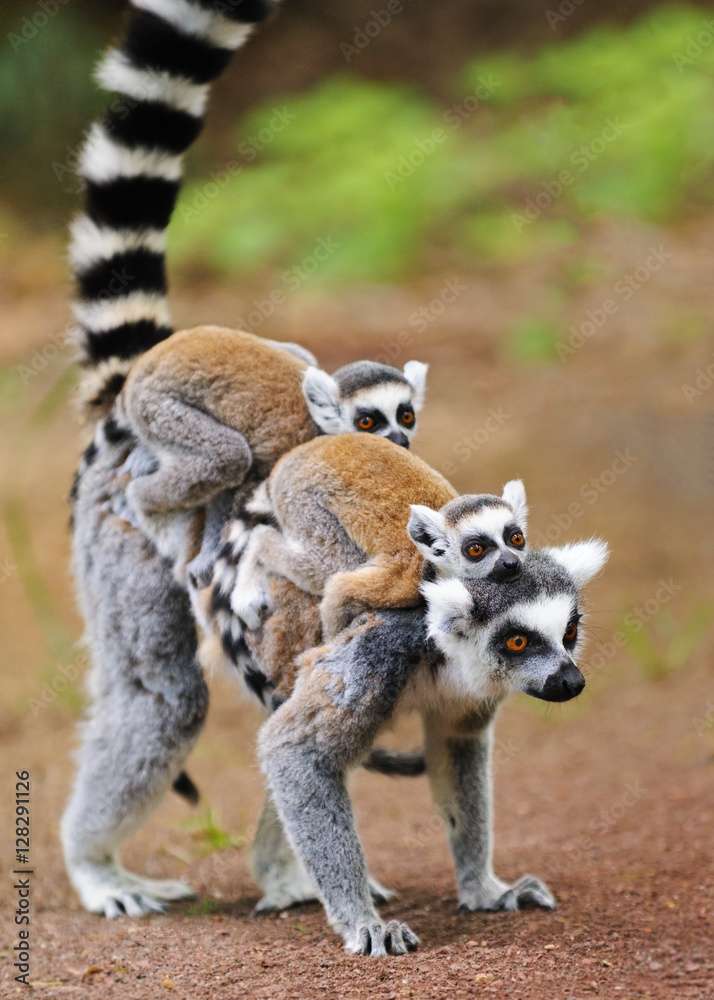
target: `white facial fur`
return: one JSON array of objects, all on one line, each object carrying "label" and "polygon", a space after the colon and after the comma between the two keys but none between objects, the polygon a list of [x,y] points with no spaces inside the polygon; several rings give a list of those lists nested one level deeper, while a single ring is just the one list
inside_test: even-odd
[{"label": "white facial fur", "polygon": [[[449,697],[458,699],[499,700],[512,691],[523,691],[541,698],[547,684],[563,669],[576,672],[575,663],[583,645],[582,625],[578,626],[577,639],[566,643],[566,629],[579,618],[576,593],[570,590],[552,594],[542,589],[530,599],[520,600],[485,622],[476,619],[474,599],[465,585],[458,579],[443,579],[421,585],[426,602],[429,636],[446,657],[446,663],[439,675]],[[607,545],[598,538],[544,552],[568,570],[578,591],[598,573],[607,560]],[[529,644],[521,654],[509,653],[505,645],[506,638],[522,633],[529,637]]]},{"label": "white facial fur", "polygon": [[[502,504],[482,506],[476,510],[464,513],[455,524],[451,522],[445,509],[436,512],[422,505],[413,505],[407,531],[412,541],[425,559],[435,567],[439,576],[478,579],[488,577],[495,570],[497,576],[504,564],[517,559],[520,563],[527,553],[527,543],[520,548],[510,543],[513,532],[505,529],[518,529],[525,538],[528,512],[525,489],[522,481],[516,480],[506,484],[503,489]],[[464,550],[472,540],[485,544],[485,554],[478,560],[470,559]]]},{"label": "white facial fur", "polygon": [[[448,660],[442,681],[451,688],[451,694],[461,698],[499,700],[512,692],[542,688],[548,678],[565,662],[573,662],[581,645],[581,638],[572,650],[567,650],[562,641],[575,609],[575,602],[571,595],[563,594],[521,603],[484,625],[478,626],[472,621],[473,600],[463,584],[456,579],[423,585],[423,592],[427,601],[429,635]],[[535,655],[526,650],[519,658],[504,658],[493,642],[506,625],[514,635],[521,629],[538,636],[542,643]]]},{"label": "white facial fur", "polygon": [[[408,383],[389,380],[358,390],[348,397],[343,398],[337,380],[320,369],[309,367],[304,375],[303,390],[310,414],[315,422],[325,434],[334,434],[356,432],[373,433],[390,439],[404,446],[409,446],[416,430],[416,420],[409,425],[404,418],[405,409],[418,413],[423,404],[428,366],[412,360],[404,367],[404,375]],[[358,426],[361,419],[374,421],[372,428]]]}]

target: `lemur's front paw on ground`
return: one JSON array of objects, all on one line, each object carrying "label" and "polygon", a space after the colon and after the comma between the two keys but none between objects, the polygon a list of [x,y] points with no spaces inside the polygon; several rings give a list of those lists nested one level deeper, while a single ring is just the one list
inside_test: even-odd
[{"label": "lemur's front paw on ground", "polygon": [[353,954],[380,957],[391,955],[404,955],[417,949],[419,945],[419,939],[406,923],[395,920],[386,923],[378,919],[358,924],[345,940],[345,950]]},{"label": "lemur's front paw on ground", "polygon": [[461,912],[483,911],[487,912],[514,911],[530,908],[555,909],[557,905],[556,899],[544,882],[534,876],[524,875],[511,886],[494,878],[488,884],[473,890],[462,890],[459,896],[459,908]]},{"label": "lemur's front paw on ground", "polygon": [[123,916],[138,918],[155,913],[163,913],[168,903],[184,899],[194,898],[195,894],[189,885],[179,880],[155,880],[135,875],[115,865],[84,864],[71,871],[72,880],[86,909],[111,919]]}]

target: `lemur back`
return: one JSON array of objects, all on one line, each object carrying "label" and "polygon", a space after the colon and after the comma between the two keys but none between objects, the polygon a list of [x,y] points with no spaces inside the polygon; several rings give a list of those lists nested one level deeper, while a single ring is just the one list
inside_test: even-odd
[{"label": "lemur back", "polygon": [[[406,450],[393,448],[388,442],[364,435],[351,434],[314,440],[292,451],[278,462],[268,482],[269,502],[282,534],[268,525],[258,528],[242,573],[250,574],[259,563],[311,593],[324,594],[321,610],[325,638],[337,634],[360,610],[418,605],[424,560],[406,533],[412,503],[440,509],[457,496],[455,490],[440,474]],[[254,624],[248,610],[248,624]]]}]

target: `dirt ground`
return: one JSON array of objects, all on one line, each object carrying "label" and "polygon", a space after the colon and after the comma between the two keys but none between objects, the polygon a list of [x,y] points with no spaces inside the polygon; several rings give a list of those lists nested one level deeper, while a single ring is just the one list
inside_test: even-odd
[{"label": "dirt ground", "polygon": [[[205,798],[194,812],[174,797],[166,801],[125,852],[127,865],[152,875],[183,875],[197,888],[199,900],[143,922],[105,922],[81,911],[63,873],[56,828],[69,785],[83,665],[68,573],[65,496],[81,433],[70,408],[59,336],[66,321],[64,297],[51,272],[39,285],[36,260],[9,267],[3,291],[2,378],[0,628],[5,652],[0,724],[5,789],[0,808],[6,887],[12,883],[14,771],[26,768],[32,772],[32,982],[37,996],[262,998],[365,997],[670,998],[714,998],[714,729],[711,512],[714,495],[714,340],[709,319],[713,310],[711,219],[685,233],[603,228],[592,233],[591,256],[601,263],[597,278],[569,291],[565,316],[568,353],[562,363],[526,363],[510,358],[501,334],[523,313],[539,313],[562,282],[568,259],[468,278],[447,292],[447,277],[406,289],[363,290],[329,300],[302,295],[279,304],[259,332],[304,340],[330,366],[354,356],[417,357],[433,363],[429,399],[417,450],[464,490],[497,490],[506,478],[522,475],[530,493],[533,540],[556,543],[597,533],[610,540],[613,560],[588,594],[591,639],[583,663],[589,687],[575,703],[550,707],[520,696],[505,707],[498,724],[496,754],[496,869],[503,878],[532,872],[546,879],[561,902],[554,914],[458,915],[445,837],[431,806],[426,782],[361,774],[353,781],[361,832],[373,872],[400,895],[383,912],[405,918],[422,939],[420,952],[406,958],[374,960],[346,957],[317,906],[259,919],[250,915],[259,894],[249,874],[247,852],[263,794],[252,741],[260,717],[223,679],[214,679],[211,717],[189,767]],[[237,324],[256,302],[244,291],[199,287],[174,310],[185,325],[207,318]],[[4,892],[0,911],[1,996],[22,995],[12,968],[14,893]],[[638,269],[660,243],[666,254],[627,295],[616,284]],[[419,732],[411,722],[389,737],[393,745],[418,746]],[[207,828],[207,805],[221,830]]]}]

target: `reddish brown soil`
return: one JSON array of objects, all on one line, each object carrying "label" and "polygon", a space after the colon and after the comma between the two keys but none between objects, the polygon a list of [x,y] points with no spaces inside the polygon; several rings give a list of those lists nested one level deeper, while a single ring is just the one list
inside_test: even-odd
[{"label": "reddish brown soil", "polygon": [[[464,489],[495,489],[509,476],[522,475],[530,491],[533,536],[556,542],[600,532],[613,544],[612,563],[590,592],[591,642],[584,664],[590,686],[576,703],[548,709],[523,697],[506,706],[498,725],[496,777],[496,864],[503,878],[531,871],[545,878],[561,900],[556,913],[458,916],[445,837],[430,805],[427,783],[357,775],[355,788],[361,831],[374,873],[400,894],[383,912],[406,919],[424,942],[414,957],[377,960],[347,958],[316,906],[261,920],[250,917],[258,893],[248,873],[247,851],[263,793],[252,746],[257,714],[216,681],[211,718],[189,768],[225,829],[242,839],[242,845],[206,855],[186,821],[193,813],[175,797],[165,803],[127,849],[127,865],[152,875],[184,875],[198,889],[199,901],[145,922],[105,922],[82,912],[63,874],[56,829],[71,778],[70,752],[78,710],[60,687],[61,677],[81,678],[81,654],[55,652],[56,627],[79,634],[66,571],[65,494],[78,444],[67,404],[49,405],[62,366],[56,350],[2,411],[6,433],[0,445],[2,510],[19,503],[31,527],[31,556],[18,566],[7,517],[0,538],[0,628],[5,648],[0,735],[5,772],[0,817],[5,870],[12,868],[11,791],[16,768],[33,770],[33,881],[32,976],[37,996],[236,998],[505,997],[509,998],[714,998],[714,715],[712,634],[698,636],[680,665],[675,646],[705,600],[711,610],[714,378],[701,380],[713,358],[711,337],[696,326],[713,308],[710,223],[685,237],[637,231],[594,234],[592,253],[604,266],[602,281],[574,293],[567,322],[579,323],[610,294],[614,282],[664,237],[672,261],[562,365],[519,365],[503,354],[499,333],[525,312],[537,313],[559,273],[559,262],[510,275],[483,275],[422,334],[409,322],[414,310],[437,299],[442,285],[348,296],[329,304],[300,299],[269,320],[263,332],[304,339],[330,364],[365,353],[423,357],[435,366],[418,450]],[[62,298],[43,294],[43,308],[19,285],[5,307],[4,364],[29,362],[63,323]],[[183,301],[182,320],[238,317],[247,305],[228,290]],[[0,996],[23,995],[12,979],[12,895],[4,892],[0,917]],[[659,662],[622,640],[622,618],[640,607]],[[395,744],[415,746],[420,735],[409,725],[394,735]],[[594,481],[599,484],[592,503],[580,491]],[[699,380],[703,388],[693,397],[682,388]],[[617,454],[630,456],[618,473]]]}]

